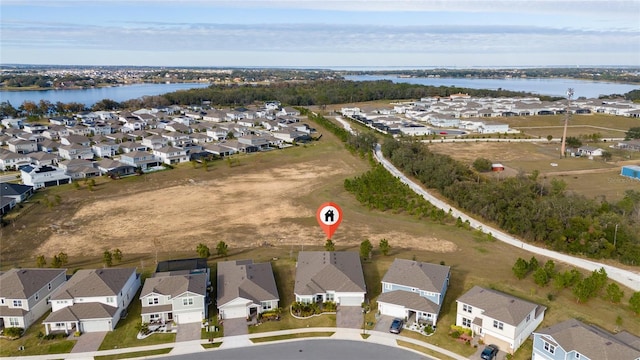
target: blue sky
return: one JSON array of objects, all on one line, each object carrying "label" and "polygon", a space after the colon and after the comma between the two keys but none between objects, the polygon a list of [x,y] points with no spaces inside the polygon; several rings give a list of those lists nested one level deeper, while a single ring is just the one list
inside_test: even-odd
[{"label": "blue sky", "polygon": [[0,0],[0,63],[41,64],[248,67],[442,67],[624,65],[640,66],[640,1],[520,0],[498,1],[473,0],[389,1],[365,0],[350,1],[326,0],[255,1],[181,0]]}]

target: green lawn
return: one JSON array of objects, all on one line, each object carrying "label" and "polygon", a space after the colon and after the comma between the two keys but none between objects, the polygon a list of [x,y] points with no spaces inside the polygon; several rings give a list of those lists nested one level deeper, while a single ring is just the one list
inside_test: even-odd
[{"label": "green lawn", "polygon": [[299,333],[283,335],[272,336],[268,336],[249,339],[254,343],[260,343],[267,342],[284,340],[301,338],[318,337],[328,337],[332,336],[335,332],[309,332],[307,333]]},{"label": "green lawn", "polygon": [[425,354],[441,360],[449,360],[453,358],[450,358],[450,357],[425,347],[414,344],[413,343],[401,340],[397,340],[397,342],[398,346],[418,351]]},{"label": "green lawn", "polygon": [[132,358],[147,357],[157,355],[168,354],[173,348],[165,348],[163,349],[159,349],[153,350],[132,352],[119,354],[109,355],[95,356],[93,360],[112,360]]},{"label": "green lawn", "polygon": [[[37,320],[25,333],[21,338],[14,340],[0,339],[0,356],[6,357],[53,354],[59,354],[69,353],[75,344],[77,340],[68,340],[67,335],[58,335],[55,339],[49,340],[42,339],[38,337],[39,333],[45,334],[45,328],[41,323],[51,312],[47,312],[44,316]],[[25,350],[18,350],[22,346]]]}]

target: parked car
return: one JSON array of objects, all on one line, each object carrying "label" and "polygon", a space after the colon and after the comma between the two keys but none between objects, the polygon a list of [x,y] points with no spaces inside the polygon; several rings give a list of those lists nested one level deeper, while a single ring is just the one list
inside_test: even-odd
[{"label": "parked car", "polygon": [[403,325],[403,320],[399,319],[400,318],[395,318],[392,322],[392,323],[389,330],[390,333],[399,334],[402,329]]},{"label": "parked car", "polygon": [[499,351],[498,347],[495,345],[487,345],[481,354],[481,358],[484,360],[493,360],[496,356]]}]

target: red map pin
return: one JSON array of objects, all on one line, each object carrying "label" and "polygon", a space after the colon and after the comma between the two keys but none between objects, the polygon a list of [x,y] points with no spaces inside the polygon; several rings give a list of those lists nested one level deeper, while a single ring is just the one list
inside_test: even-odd
[{"label": "red map pin", "polygon": [[339,206],[332,202],[322,203],[318,209],[316,215],[318,223],[325,233],[330,240],[336,230],[342,221],[342,212]]}]

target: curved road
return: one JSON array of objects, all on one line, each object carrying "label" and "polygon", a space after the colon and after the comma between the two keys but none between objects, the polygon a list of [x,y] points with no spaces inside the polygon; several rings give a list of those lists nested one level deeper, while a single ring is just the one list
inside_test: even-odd
[{"label": "curved road", "polygon": [[[603,267],[610,278],[635,291],[640,291],[640,273],[631,271],[585,259],[575,257],[529,244],[522,241],[504,232],[479,221],[439,199],[408,178],[385,158],[382,153],[380,144],[377,144],[374,154],[376,160],[384,166],[388,171],[410,187],[411,189],[433,205],[451,214],[455,218],[461,217],[462,221],[469,221],[472,228],[480,230],[484,233],[491,233],[494,238],[513,246],[559,261],[590,271],[597,270]],[[335,119],[340,122],[347,130],[353,133],[350,123],[339,117]]]}]

